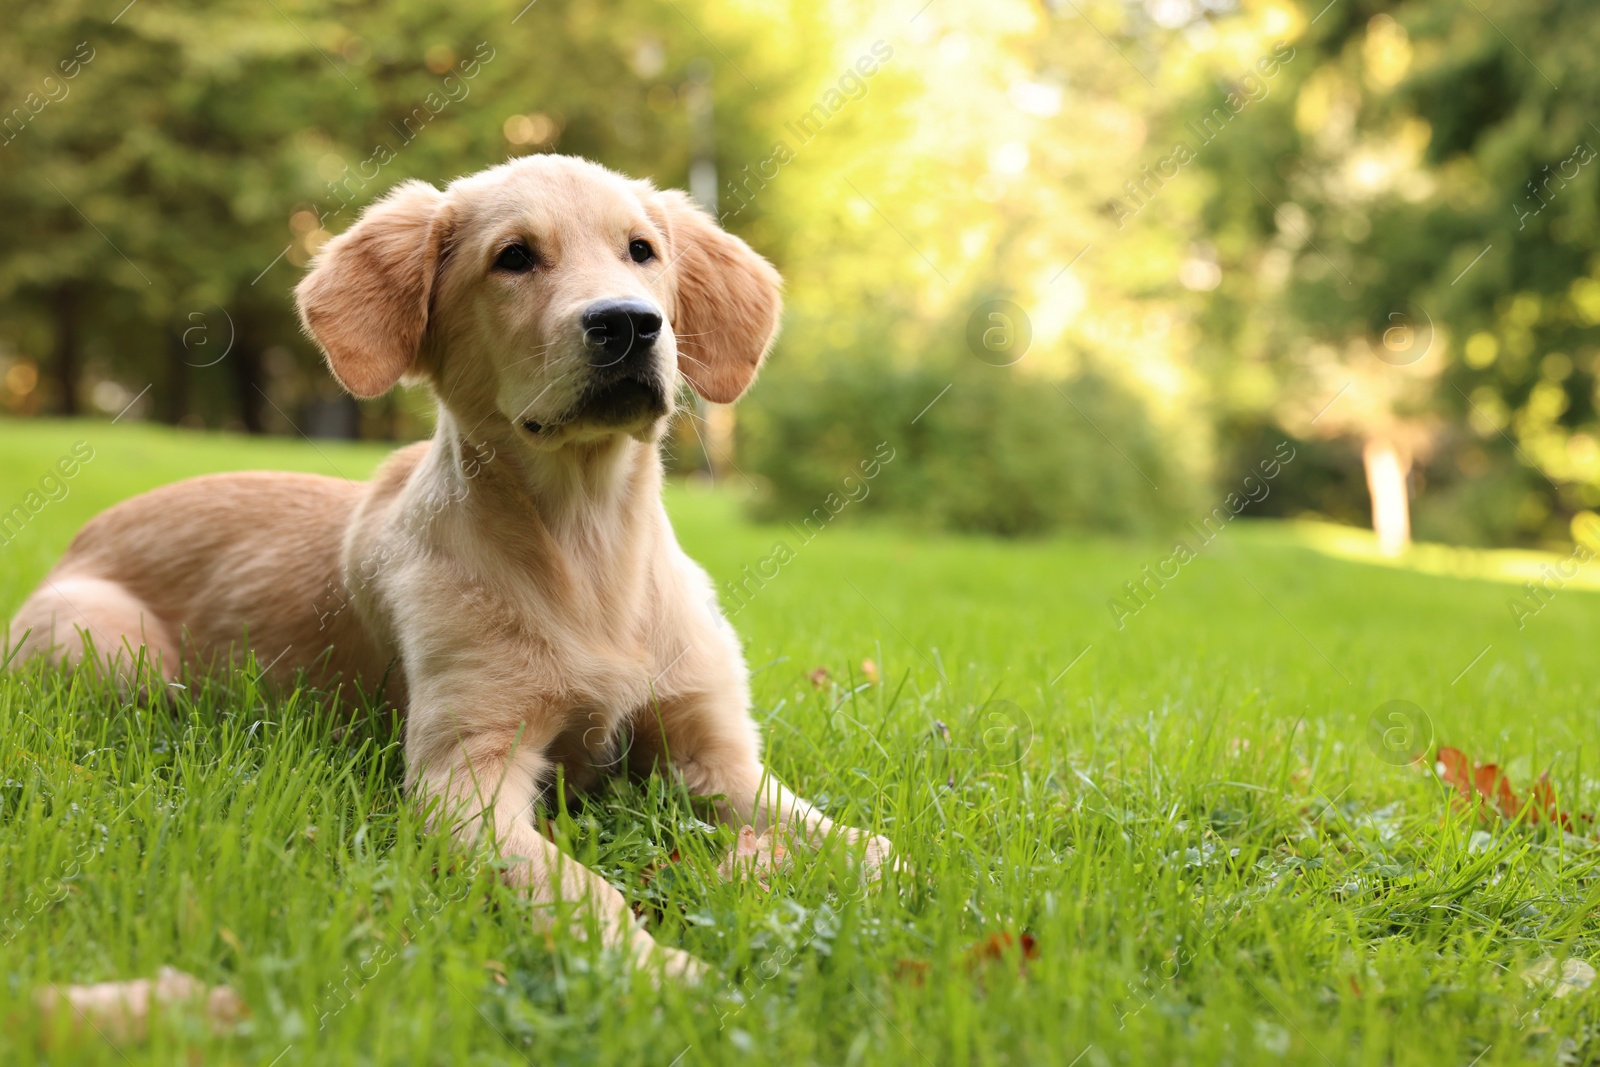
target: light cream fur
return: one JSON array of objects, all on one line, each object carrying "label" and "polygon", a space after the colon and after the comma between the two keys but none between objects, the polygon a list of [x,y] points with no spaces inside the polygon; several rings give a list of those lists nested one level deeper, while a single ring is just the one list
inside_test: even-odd
[{"label": "light cream fur", "polygon": [[[562,765],[568,783],[587,787],[617,769],[669,768],[696,794],[721,796],[717,815],[733,825],[784,826],[815,841],[836,828],[763,768],[739,640],[718,610],[710,579],[678,546],[661,501],[659,441],[681,379],[714,401],[730,402],[750,384],[777,330],[780,280],[768,263],[683,198],[576,159],[540,154],[436,188],[404,183],[324,249],[297,292],[303,319],[340,381],[358,395],[379,395],[403,378],[429,383],[440,401],[434,440],[399,450],[368,484],[293,474],[256,473],[200,477],[128,500],[92,520],[11,624],[29,653],[76,659],[86,631],[114,669],[141,646],[164,676],[226,664],[248,646],[280,685],[303,669],[321,684],[379,684],[406,710],[407,785],[423,799],[437,798],[455,831],[520,859],[508,875],[540,904],[575,903],[602,937],[676,973],[695,970],[694,961],[636,928],[621,893],[535,832],[531,807]],[[578,317],[594,300],[626,297],[655,304],[666,318],[649,365],[667,406],[621,424],[584,417],[580,404],[593,364]],[[492,266],[503,247],[524,240],[540,257],[536,270],[514,275]],[[889,842],[839,827],[874,866],[889,856]],[[648,240],[658,257],[639,264],[628,253],[631,240]]]}]

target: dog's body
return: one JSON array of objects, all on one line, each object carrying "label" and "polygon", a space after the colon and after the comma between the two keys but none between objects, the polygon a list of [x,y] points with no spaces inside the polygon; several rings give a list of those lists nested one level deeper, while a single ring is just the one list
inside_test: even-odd
[{"label": "dog's body", "polygon": [[[770,778],[761,765],[742,654],[705,574],[677,545],[660,499],[659,438],[681,376],[711,400],[730,402],[749,384],[777,329],[778,281],[770,266],[675,193],[662,193],[582,161],[547,156],[524,159],[454,183],[444,194],[415,182],[401,186],[328,247],[298,290],[303,319],[341,381],[357,395],[379,395],[405,376],[429,381],[441,401],[434,440],[398,451],[368,484],[309,476],[260,473],[201,477],[126,501],[92,521],[12,623],[27,652],[75,659],[84,632],[114,669],[141,645],[162,674],[227,664],[246,646],[280,680],[307,670],[316,681],[377,687],[406,710],[408,786],[437,799],[462,834],[488,833],[538,901],[585,901],[597,911],[602,937],[685,970],[693,963],[634,928],[621,894],[535,833],[529,810],[559,764],[578,787],[618,770],[669,767],[697,794],[722,796],[717,814],[733,824],[784,825],[813,840],[833,830],[829,821]],[[869,865],[887,857],[888,842],[841,828],[848,840],[865,840]]]}]

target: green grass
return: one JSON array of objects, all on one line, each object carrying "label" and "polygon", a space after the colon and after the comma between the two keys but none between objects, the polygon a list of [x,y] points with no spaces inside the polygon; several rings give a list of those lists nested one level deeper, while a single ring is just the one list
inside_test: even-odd
[{"label": "green grass", "polygon": [[[1467,1064],[1593,1062],[1596,989],[1557,999],[1521,978],[1533,960],[1597,954],[1595,841],[1452,811],[1444,786],[1371,743],[1369,719],[1389,699],[1414,700],[1430,720],[1411,744],[1448,743],[1506,767],[1522,788],[1548,768],[1567,805],[1600,806],[1595,760],[1597,597],[1570,588],[1519,632],[1505,603],[1515,588],[1328,558],[1292,527],[1236,523],[1119,632],[1105,601],[1171,547],[1080,539],[1005,545],[838,524],[803,546],[792,530],[746,524],[729,497],[673,491],[670,502],[685,547],[724,580],[786,540],[797,556],[739,613],[772,762],[788,782],[841,818],[888,834],[912,867],[863,890],[833,863],[802,861],[767,886],[719,882],[713,867],[727,843],[660,781],[627,787],[554,817],[564,843],[647,905],[660,935],[716,965],[703,987],[655,989],[569,937],[545,938],[484,862],[429,834],[401,793],[398,731],[381,709],[333,716],[313,692],[268,700],[244,673],[178,694],[173,709],[137,706],[78,677],[25,671],[0,676],[0,1011],[0,1062],[187,1063],[823,1064],[1252,1063]],[[97,456],[0,556],[0,607],[12,611],[83,520],[113,500],[192,472],[267,465],[366,476],[383,450],[233,439],[122,426],[0,423],[0,509],[16,503],[75,439],[90,440]],[[220,1038],[181,1018],[117,1049],[95,1036],[46,1044],[28,998],[42,984],[149,976],[162,964],[236,986],[252,1009],[246,1027]],[[973,946],[995,933],[1033,936],[1037,958],[973,963]]]}]

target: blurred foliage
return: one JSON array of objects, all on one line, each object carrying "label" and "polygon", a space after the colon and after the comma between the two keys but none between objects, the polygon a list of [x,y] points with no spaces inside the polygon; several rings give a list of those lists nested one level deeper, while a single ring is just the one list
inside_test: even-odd
[{"label": "blurred foliage", "polygon": [[[1127,530],[1159,521],[1253,466],[1263,443],[1295,436],[1308,456],[1263,507],[1364,520],[1363,443],[1384,440],[1410,460],[1418,532],[1469,542],[1560,538],[1572,514],[1600,503],[1600,433],[1596,412],[1600,263],[1596,258],[1600,74],[1584,61],[1600,12],[1571,0],[1501,0],[1481,10],[1440,0],[1131,0],[774,4],[491,0],[466,7],[429,0],[107,5],[8,5],[0,62],[0,407],[18,414],[82,411],[269,432],[406,438],[428,432],[427,397],[402,393],[358,406],[339,394],[295,324],[289,290],[314,250],[392,184],[412,176],[439,183],[528,151],[570,151],[674,187],[713,164],[723,222],[773,259],[788,278],[788,319],[770,371],[741,408],[739,468],[771,482],[767,507],[808,509],[851,465],[868,432],[931,431],[871,499],[944,525],[1022,533],[1066,523]],[[1016,365],[995,369],[960,349],[970,314],[994,296],[1023,308],[1029,343]],[[948,382],[958,386],[913,429],[907,418]],[[673,452],[685,466],[703,462],[682,433]],[[1134,458],[1163,489],[1154,493],[1115,452]]]},{"label": "blurred foliage", "polygon": [[[589,156],[665,184],[683,184],[688,154],[682,96],[686,69],[709,45],[668,5],[498,2],[466,6],[423,0],[395,4],[219,1],[110,6],[68,1],[46,7],[11,5],[0,49],[0,211],[11,221],[0,235],[0,355],[7,357],[7,406],[21,413],[95,408],[114,414],[148,384],[155,386],[134,414],[192,423],[294,432],[293,411],[338,426],[338,393],[297,328],[289,291],[316,248],[392,185],[411,176],[441,183],[523,152],[554,149]],[[781,49],[754,43],[769,20],[724,15],[717,47],[739,65],[761,70],[777,101],[808,56],[807,15],[799,13]],[[753,131],[763,112],[752,107],[718,116],[719,147],[734,159],[765,146]],[[370,406],[360,429],[368,436],[414,433],[413,405],[398,396]]]},{"label": "blurred foliage", "polygon": [[1141,402],[1098,376],[1079,377],[1069,391],[964,359],[889,369],[857,361],[807,370],[775,366],[765,398],[742,422],[748,441],[739,454],[741,466],[765,476],[754,507],[760,517],[798,522],[814,533],[843,515],[894,514],[910,517],[919,527],[1015,536],[1068,527],[1126,533],[1151,533],[1174,525],[1202,503],[1147,420]]},{"label": "blurred foliage", "polygon": [[[1221,286],[1196,305],[1207,373],[1237,422],[1275,423],[1305,437],[1392,439],[1416,459],[1411,485],[1420,535],[1461,542],[1565,539],[1573,515],[1600,503],[1600,422],[1595,411],[1600,310],[1599,130],[1600,74],[1588,60],[1600,10],[1572,0],[1505,0],[1479,8],[1438,0],[1385,3],[1339,1],[1312,24],[1293,26],[1297,52],[1254,121],[1229,133],[1199,159],[1211,184],[1201,216],[1220,270]],[[1306,505],[1341,517],[1350,511],[1332,486]],[[1359,485],[1360,458],[1352,452],[1333,465]],[[1343,388],[1345,392],[1323,418],[1311,420]]]}]

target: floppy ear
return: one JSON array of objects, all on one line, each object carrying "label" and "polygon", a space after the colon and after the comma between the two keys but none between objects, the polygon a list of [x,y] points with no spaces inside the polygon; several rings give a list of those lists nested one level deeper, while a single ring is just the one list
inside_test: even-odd
[{"label": "floppy ear", "polygon": [[444,194],[420,181],[406,181],[368,208],[348,231],[330,240],[316,258],[312,271],[297,285],[296,296],[303,327],[325,353],[330,370],[343,386],[358,397],[375,397],[391,389],[412,365],[427,324],[429,304],[442,243],[441,207]]},{"label": "floppy ear", "polygon": [[679,372],[701,396],[712,402],[731,403],[748,388],[777,333],[781,309],[781,278],[773,267],[742,240],[724,231],[684,193],[669,189],[652,194],[658,216],[664,221],[668,245],[668,269],[676,291],[675,307],[670,317],[679,350]]}]

